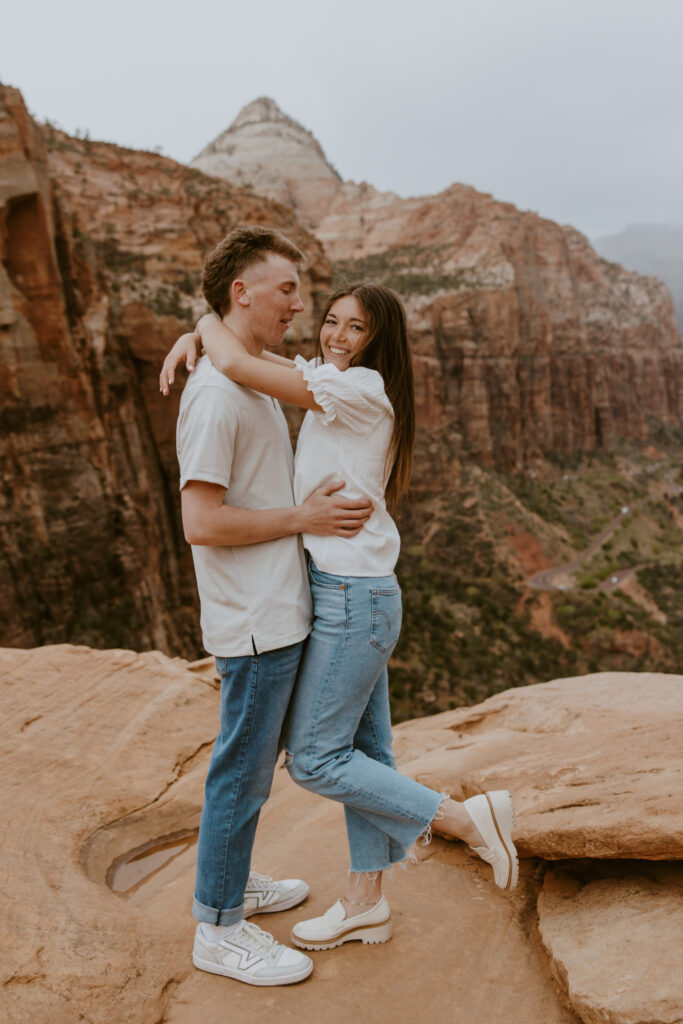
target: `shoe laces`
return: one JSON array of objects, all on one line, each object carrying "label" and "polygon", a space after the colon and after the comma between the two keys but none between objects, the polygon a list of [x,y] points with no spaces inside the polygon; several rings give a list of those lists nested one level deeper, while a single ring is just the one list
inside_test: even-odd
[{"label": "shoe laces", "polygon": [[[234,936],[234,942],[239,945],[268,958],[274,958],[282,945],[276,941],[273,936],[256,925],[247,921],[243,921],[239,934]],[[233,938],[231,935],[229,939]]]},{"label": "shoe laces", "polygon": [[275,881],[272,877],[252,871],[251,870],[245,892],[251,889],[256,889],[273,890],[278,893],[282,892],[284,888],[281,883]]}]

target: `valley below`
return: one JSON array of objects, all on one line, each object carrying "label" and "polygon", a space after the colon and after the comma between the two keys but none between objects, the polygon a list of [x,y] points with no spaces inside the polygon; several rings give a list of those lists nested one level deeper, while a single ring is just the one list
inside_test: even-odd
[{"label": "valley below", "polygon": [[469,463],[460,468],[457,489],[422,503],[423,525],[413,516],[398,568],[405,599],[403,632],[393,661],[392,688],[396,716],[405,717],[432,713],[479,700],[500,689],[564,675],[611,669],[676,671],[683,658],[682,628],[683,622],[683,504],[678,480],[682,480],[680,446],[672,436],[669,449],[627,445],[569,465],[565,459],[531,475],[503,474]]}]

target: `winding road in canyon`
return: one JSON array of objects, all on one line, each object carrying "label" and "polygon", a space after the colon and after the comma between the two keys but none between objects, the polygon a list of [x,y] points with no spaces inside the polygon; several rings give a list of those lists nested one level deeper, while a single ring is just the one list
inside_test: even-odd
[{"label": "winding road in canyon", "polygon": [[[534,589],[563,591],[573,589],[574,585],[571,577],[593,558],[600,549],[613,535],[633,508],[625,506],[591,542],[588,546],[571,561],[552,568],[539,571],[528,579],[527,585]],[[643,566],[634,566],[611,574],[608,580],[604,581],[597,587],[591,589],[606,591],[615,589]]]},{"label": "winding road in canyon", "polygon": [[[623,507],[620,511],[591,542],[588,546],[571,561],[533,574],[527,581],[529,588],[553,591],[566,591],[577,587],[572,576],[588,563],[621,526],[627,516],[631,515],[642,502],[635,502],[631,506]],[[595,588],[580,588],[590,592],[612,592],[632,578],[638,571],[651,563],[642,563],[613,572]],[[683,493],[683,486],[674,482],[674,478],[679,471],[676,467],[665,473],[664,479],[667,485],[667,497],[676,497]],[[656,464],[645,469],[646,473],[654,472],[660,465]]]}]

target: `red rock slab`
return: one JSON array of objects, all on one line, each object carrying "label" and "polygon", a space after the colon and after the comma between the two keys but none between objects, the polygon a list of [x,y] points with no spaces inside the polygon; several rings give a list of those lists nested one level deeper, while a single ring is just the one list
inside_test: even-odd
[{"label": "red rock slab", "polygon": [[[5,1024],[123,1024],[159,1021],[164,989],[184,959],[185,945],[170,922],[145,920],[139,910],[113,894],[104,882],[110,860],[149,839],[198,824],[201,784],[189,798],[187,782],[203,750],[208,754],[216,729],[216,691],[180,663],[155,652],[97,651],[65,644],[30,650],[0,650],[0,720],[3,728],[0,781],[3,827],[0,840],[0,885],[3,923],[0,932],[0,1019]],[[169,812],[170,795],[179,792]]]},{"label": "red rock slab", "polygon": [[540,933],[558,980],[566,987],[572,1006],[585,1024],[679,1024],[683,1017],[683,868],[679,865],[622,865],[617,866],[613,877],[593,877],[594,864],[572,872],[561,869],[547,873],[538,903]]},{"label": "red rock slab", "polygon": [[[128,851],[197,828],[207,764],[218,721],[218,698],[212,672],[194,672],[156,652],[96,651],[64,645],[33,650],[0,650],[0,714],[4,730],[0,767],[0,791],[4,821],[0,850],[3,927],[0,931],[0,1020],[5,1024],[194,1024],[227,1020],[235,1024],[252,1024],[272,1016],[282,1021],[319,1020],[336,1024],[357,1020],[412,1022],[427,1017],[458,1024],[472,1022],[570,1024],[575,1021],[549,972],[529,918],[539,887],[529,867],[518,894],[509,900],[492,886],[489,869],[457,845],[435,842],[420,852],[430,858],[416,868],[396,870],[386,889],[394,913],[395,939],[381,947],[348,946],[315,955],[314,977],[299,985],[265,991],[197,971],[192,967],[194,848],[186,849],[124,899],[107,886],[113,864]],[[285,942],[294,919],[320,913],[337,897],[346,881],[347,856],[342,809],[296,787],[280,768],[259,826],[254,867],[280,877],[305,876],[313,895],[300,910],[254,919]]]},{"label": "red rock slab", "polygon": [[581,857],[663,859],[683,859],[683,761],[681,757],[680,722],[683,716],[683,676],[651,673],[600,673],[505,691],[476,706],[446,713],[396,728],[396,743],[405,770],[424,783],[462,798],[487,789],[507,788],[512,792],[517,813],[516,838],[521,855],[557,859]]},{"label": "red rock slab", "polygon": [[[576,1019],[564,1006],[563,994],[548,973],[544,955],[535,942],[526,909],[536,884],[531,870],[526,870],[516,899],[505,897],[490,882],[490,870],[467,854],[461,844],[435,843],[419,852],[430,859],[404,869],[396,868],[383,887],[392,910],[394,936],[388,944],[375,946],[350,943],[332,951],[313,952],[314,974],[302,984],[276,989],[259,989],[193,970],[175,987],[163,1024],[201,1024],[222,1019],[229,1007],[230,1021],[240,1024],[272,1019],[288,1024],[312,1020],[335,1024],[363,1021],[410,1024],[428,1019],[463,1024],[479,1021],[500,1024],[569,1024]],[[250,919],[286,944],[294,922],[323,913],[345,890],[348,859],[342,808],[293,786],[284,770],[277,771],[273,794],[262,813],[254,856],[255,869],[280,877],[306,877],[312,892],[305,904],[286,913],[261,915]],[[166,885],[161,871],[153,886],[141,888],[135,896],[145,916],[176,920],[185,940],[185,964],[188,960],[195,923],[187,916],[194,871],[193,856],[186,856],[171,867]]]}]

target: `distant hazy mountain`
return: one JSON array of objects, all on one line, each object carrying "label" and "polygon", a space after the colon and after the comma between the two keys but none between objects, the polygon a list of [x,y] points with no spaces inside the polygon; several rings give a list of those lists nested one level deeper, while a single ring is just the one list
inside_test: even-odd
[{"label": "distant hazy mountain", "polygon": [[669,287],[673,298],[679,330],[683,333],[683,225],[644,224],[628,226],[622,233],[592,240],[593,246],[600,255],[629,269],[644,274],[657,276]]}]

